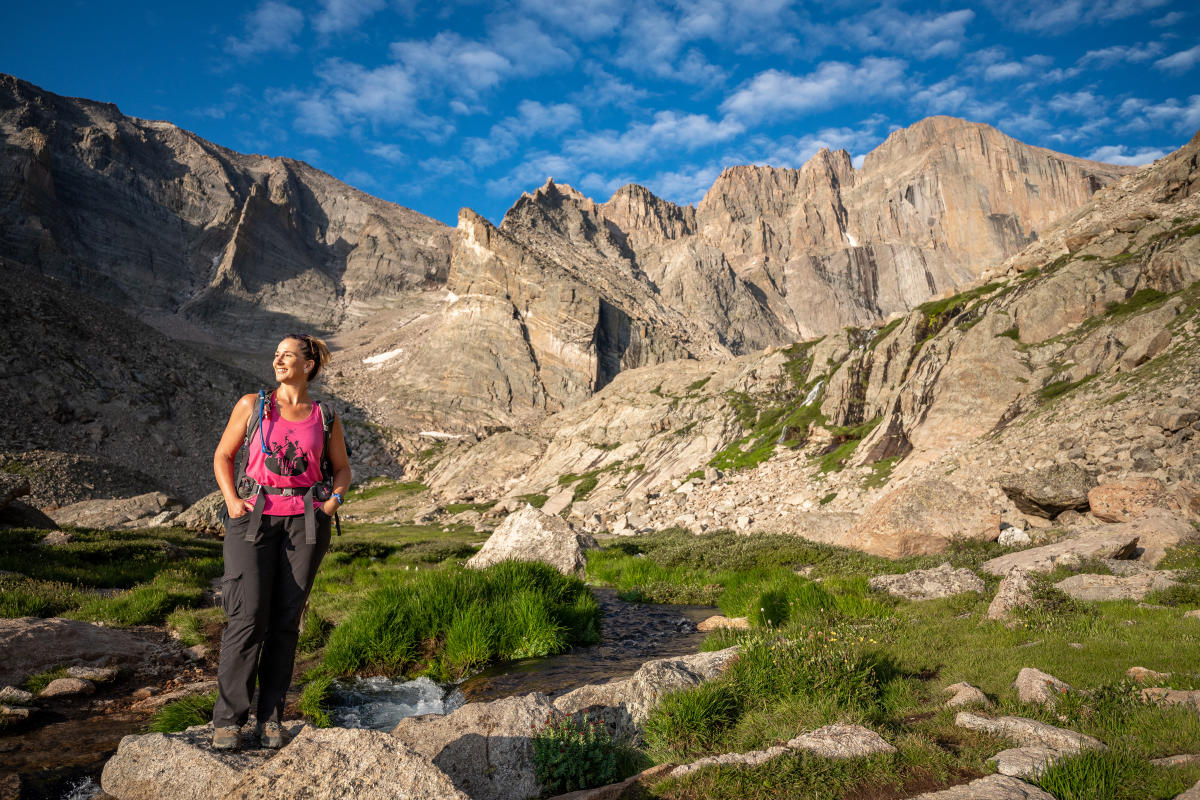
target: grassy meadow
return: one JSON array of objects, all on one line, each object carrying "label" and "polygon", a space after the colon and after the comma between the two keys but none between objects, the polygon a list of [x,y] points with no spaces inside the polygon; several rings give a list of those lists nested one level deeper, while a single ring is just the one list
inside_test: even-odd
[{"label": "grassy meadow", "polygon": [[[649,788],[655,798],[903,798],[993,772],[987,758],[1012,743],[956,727],[943,688],[964,680],[981,687],[1001,713],[1031,717],[1098,737],[1111,750],[1069,758],[1043,775],[1039,784],[1058,799],[1166,800],[1200,780],[1200,764],[1157,768],[1149,759],[1200,751],[1200,713],[1143,702],[1124,671],[1136,665],[1172,674],[1163,684],[1178,689],[1200,688],[1200,621],[1181,618],[1184,610],[1200,607],[1200,544],[1170,552],[1164,567],[1184,570],[1185,585],[1149,598],[1150,602],[1080,603],[1053,588],[1054,574],[1038,581],[1035,607],[1021,612],[1020,625],[1009,627],[983,619],[998,579],[985,575],[986,593],[909,603],[869,590],[869,577],[950,563],[973,568],[1006,550],[993,543],[956,544],[946,554],[894,561],[784,536],[693,535],[676,530],[609,540],[589,557],[587,582],[613,587],[629,602],[716,604],[727,616],[747,616],[751,629],[710,633],[705,649],[741,645],[741,654],[725,675],[698,687],[669,694],[651,716],[627,771],[654,763],[682,763],[713,754],[763,749],[833,721],[866,724],[898,748],[896,753],[842,762],[794,752],[755,767],[714,766]],[[470,528],[350,522],[333,542],[314,586],[299,646],[304,678],[301,709],[316,724],[328,722],[323,704],[331,682],[342,676],[384,674],[455,680],[496,662],[555,653],[597,640],[602,620],[588,584],[535,564],[504,564],[477,572],[461,568],[486,536]],[[189,645],[219,636],[223,615],[204,603],[204,591],[221,570],[220,541],[169,528],[131,532],[73,531],[73,542],[49,549],[38,544],[45,531],[9,530],[0,540],[0,614],[4,616],[64,616],[115,625],[165,625]],[[1020,705],[1011,682],[1027,665],[1050,673],[1074,686],[1052,710]],[[192,724],[211,713],[211,696],[166,709],[152,724],[162,731]],[[388,486],[371,486],[367,500],[388,503]],[[420,489],[406,484],[391,488],[407,497]],[[1098,561],[1083,568],[1105,571]]]}]

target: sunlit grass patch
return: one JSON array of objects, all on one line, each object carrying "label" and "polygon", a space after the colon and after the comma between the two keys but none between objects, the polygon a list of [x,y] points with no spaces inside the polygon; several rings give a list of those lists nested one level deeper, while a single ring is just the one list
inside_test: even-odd
[{"label": "sunlit grass patch", "polygon": [[203,725],[211,720],[217,696],[216,691],[208,693],[189,696],[166,704],[153,715],[146,728],[147,732],[170,733],[179,732],[196,725]]},{"label": "sunlit grass patch", "polygon": [[506,561],[483,570],[444,569],[413,572],[407,577],[392,576],[368,595],[332,633],[325,648],[323,664],[333,676],[367,672],[394,675],[426,675],[443,680],[457,678],[487,662],[553,654],[573,644],[597,642],[599,635],[599,607],[582,597],[591,593],[582,581],[564,576],[545,564]]}]

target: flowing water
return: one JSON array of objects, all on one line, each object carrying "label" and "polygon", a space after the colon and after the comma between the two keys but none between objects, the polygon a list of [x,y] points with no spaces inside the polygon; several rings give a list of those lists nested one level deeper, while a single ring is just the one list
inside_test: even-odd
[{"label": "flowing water", "polygon": [[556,695],[586,684],[630,676],[647,660],[696,653],[704,636],[695,625],[717,611],[713,607],[625,603],[610,589],[593,589],[603,613],[601,643],[577,648],[561,655],[504,663],[476,675],[456,686],[442,687],[425,677],[410,681],[395,681],[384,678],[358,679],[338,686],[334,698],[335,708],[331,716],[338,726],[389,729],[406,716],[428,713],[447,713],[467,701],[484,701],[534,692]]}]

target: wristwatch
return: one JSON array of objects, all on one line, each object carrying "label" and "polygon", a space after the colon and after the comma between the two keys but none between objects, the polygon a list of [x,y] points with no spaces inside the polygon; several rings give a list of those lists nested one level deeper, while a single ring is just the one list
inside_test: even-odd
[{"label": "wristwatch", "polygon": [[339,506],[345,503],[343,496],[339,493],[331,493],[331,498],[337,500]]}]

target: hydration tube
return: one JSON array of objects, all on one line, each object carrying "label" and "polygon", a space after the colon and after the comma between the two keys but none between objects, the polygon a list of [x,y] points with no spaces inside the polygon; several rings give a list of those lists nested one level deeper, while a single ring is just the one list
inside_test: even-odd
[{"label": "hydration tube", "polygon": [[259,424],[258,426],[260,438],[260,445],[263,454],[270,455],[271,451],[268,448],[265,442],[264,425],[265,412],[267,397],[265,390],[260,389],[259,398]]}]

